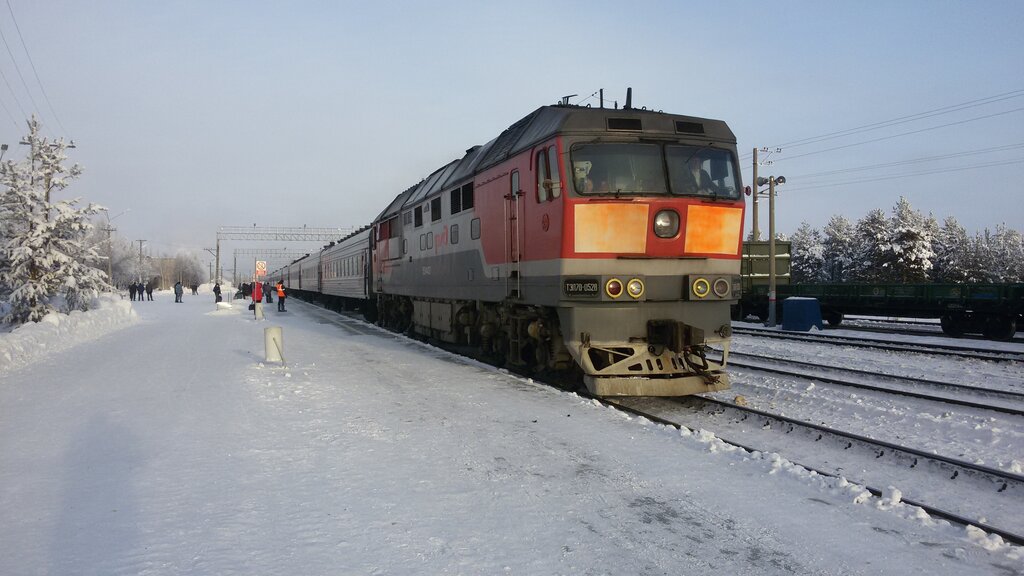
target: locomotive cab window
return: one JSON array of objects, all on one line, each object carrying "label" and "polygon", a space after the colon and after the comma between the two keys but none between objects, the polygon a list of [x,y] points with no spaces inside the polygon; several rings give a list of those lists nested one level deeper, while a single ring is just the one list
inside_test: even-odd
[{"label": "locomotive cab window", "polygon": [[666,147],[666,156],[672,193],[679,195],[693,195],[732,199],[738,198],[740,193],[734,166],[734,157],[730,151],[716,148],[671,145]]},{"label": "locomotive cab window", "polygon": [[575,191],[581,194],[647,195],[654,194],[667,194],[667,188],[661,146],[654,144],[626,143],[610,143],[606,144],[587,144],[576,146],[570,153]]}]

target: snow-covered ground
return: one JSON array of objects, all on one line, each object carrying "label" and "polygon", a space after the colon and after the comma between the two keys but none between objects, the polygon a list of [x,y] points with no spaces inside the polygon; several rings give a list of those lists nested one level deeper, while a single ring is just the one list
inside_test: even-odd
[{"label": "snow-covered ground", "polygon": [[[724,445],[711,434],[663,427],[292,300],[283,315],[268,305],[266,321],[256,322],[244,304],[215,308],[208,286],[176,305],[170,292],[156,293],[154,302],[106,301],[96,310],[0,335],[0,574],[1024,574],[1024,552],[980,531],[934,520],[897,499],[873,498],[855,484],[816,476],[774,454],[749,453]],[[264,362],[264,327],[282,326],[286,365]],[[1018,440],[1002,432],[1003,453],[978,456],[1002,463],[1020,459]],[[772,398],[799,407],[801,395],[785,391]],[[887,426],[918,425],[921,419],[892,417]],[[998,375],[1001,369],[985,366],[983,374]]]}]

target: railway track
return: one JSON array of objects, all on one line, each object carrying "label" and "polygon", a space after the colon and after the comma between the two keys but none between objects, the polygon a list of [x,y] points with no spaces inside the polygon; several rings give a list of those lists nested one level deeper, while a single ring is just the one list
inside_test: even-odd
[{"label": "railway track", "polygon": [[[597,399],[608,405],[671,426],[714,430],[720,440],[752,452],[780,453],[789,461],[827,477],[844,477],[861,485],[875,496],[882,497],[886,486],[898,486],[907,494],[901,501],[921,508],[933,517],[964,525],[974,525],[1017,545],[1024,545],[1024,519],[1014,512],[1024,498],[1024,475],[1017,474],[878,440],[787,417],[704,397],[689,397],[680,399],[627,398],[623,399]],[[365,324],[357,319],[313,306],[318,321],[333,324],[357,334],[381,333],[396,336],[391,332]],[[943,489],[918,488],[915,482],[922,474],[938,475],[946,479]],[[671,407],[660,414],[637,405],[652,402]],[[565,382],[548,382],[534,375],[526,375],[541,383],[564,389]],[[823,451],[827,443],[833,449]],[[878,472],[880,463],[886,466]]]},{"label": "railway track", "polygon": [[[671,426],[710,430],[723,441],[751,452],[776,453],[809,470],[833,478],[843,477],[864,487],[876,496],[883,496],[885,487],[898,485],[905,495],[901,501],[920,507],[932,516],[961,524],[978,526],[1017,545],[1024,545],[1024,522],[1015,511],[1024,495],[1024,475],[1017,474],[923,451],[752,408],[703,397],[690,397],[683,399],[604,399],[607,404],[645,418]],[[930,485],[936,475],[945,479],[938,488]]]},{"label": "railway track", "polygon": [[899,351],[959,357],[982,360],[1005,362],[1009,361],[1024,362],[1024,353],[1010,351],[1004,352],[987,349],[970,348],[938,344],[909,344],[878,339],[840,337],[827,335],[813,335],[806,333],[796,333],[765,329],[733,328],[734,334],[817,343],[840,345],[862,348],[869,348],[893,351]]},{"label": "railway track", "polygon": [[[955,405],[999,412],[1024,417],[1024,393],[956,384],[925,379],[879,373],[833,366],[824,366],[814,363],[743,353],[731,352],[729,366],[807,379],[847,387],[875,391]],[[837,372],[866,376],[874,380],[885,379],[898,387],[881,386],[876,383],[857,382],[826,375]],[[951,395],[939,395],[929,392],[917,391],[923,389],[931,390],[940,389],[959,395],[988,398],[991,402],[981,402]],[[798,366],[807,371],[800,372],[764,365],[765,363]],[[761,364],[735,361],[736,357],[754,358]]]},{"label": "railway track", "polygon": [[[848,318],[839,326],[833,327],[826,325],[826,331],[835,329],[842,330],[888,334],[897,334],[913,336],[922,336],[952,338],[941,331],[941,327],[936,323],[932,323],[901,319],[872,318],[863,317],[859,318]],[[973,341],[989,342],[993,340],[981,335],[965,334],[956,338],[965,341]],[[1024,337],[1018,335],[1005,342],[1024,343]]]}]

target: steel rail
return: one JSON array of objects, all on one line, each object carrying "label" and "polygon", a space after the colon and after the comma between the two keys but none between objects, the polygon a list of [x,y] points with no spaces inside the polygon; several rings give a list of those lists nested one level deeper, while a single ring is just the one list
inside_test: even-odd
[{"label": "steel rail", "polygon": [[[1007,399],[1024,401],[1024,393],[965,385],[921,378],[882,373],[830,365],[823,365],[786,358],[780,358],[740,352],[730,352],[730,357],[739,356],[762,360],[810,367],[825,371],[838,371],[878,378],[884,378],[908,383],[912,385],[921,385],[942,387],[954,390],[994,396],[1001,396]],[[731,361],[729,365],[739,365]]]},{"label": "steel rail", "polygon": [[[704,397],[692,397],[687,399],[717,404],[799,426],[804,426],[841,437],[845,437],[903,452],[957,466],[965,465],[967,469],[984,473],[995,472],[997,476],[1017,482],[1024,483],[1024,477],[994,469],[977,466],[932,454],[894,445],[853,434],[847,433],[769,413]],[[1024,536],[987,524],[982,524],[958,514],[909,498],[903,497],[901,501],[913,506],[919,507],[933,517],[940,518],[966,526],[976,526],[989,533],[998,535],[1008,542],[1018,545],[1024,545]],[[653,421],[679,429],[685,427],[681,424],[619,403],[613,399],[596,398],[604,404]],[[832,478],[840,478],[838,474],[790,460],[795,464],[820,475]],[[766,451],[744,444],[717,436],[719,440],[750,452],[764,452]],[[865,484],[859,484],[876,497],[882,497],[883,490]]]},{"label": "steel rail", "polygon": [[904,390],[898,390],[869,384],[854,382],[818,375],[796,372],[780,369],[730,361],[730,366],[813,380],[843,386],[892,394],[968,407],[995,411],[1018,416],[1024,416],[1024,409],[980,403],[971,401]]},{"label": "steel rail", "polygon": [[738,334],[780,339],[784,339],[817,343],[824,343],[864,348],[869,348],[962,357],[1005,362],[1009,361],[1024,362],[1024,354],[1011,351],[1004,352],[989,350],[985,351],[953,346],[937,344],[922,344],[918,345],[884,340],[876,340],[860,338],[846,338],[828,335],[822,336],[813,336],[788,332],[739,328],[733,328],[733,334]]}]

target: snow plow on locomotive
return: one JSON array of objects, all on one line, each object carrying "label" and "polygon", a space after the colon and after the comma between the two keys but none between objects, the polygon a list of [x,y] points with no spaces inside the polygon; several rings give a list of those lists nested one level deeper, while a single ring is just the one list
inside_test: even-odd
[{"label": "snow plow on locomotive", "polygon": [[[741,242],[744,206],[734,136],[725,122],[630,108],[614,109],[558,105],[541,107],[484,145],[471,147],[464,155],[398,195],[371,225],[367,306],[379,324],[476,350],[480,355],[529,370],[575,373],[595,395],[676,396],[729,388],[725,367],[731,338],[730,307],[739,297]],[[705,353],[713,345],[725,351],[721,361],[710,360]]]}]

